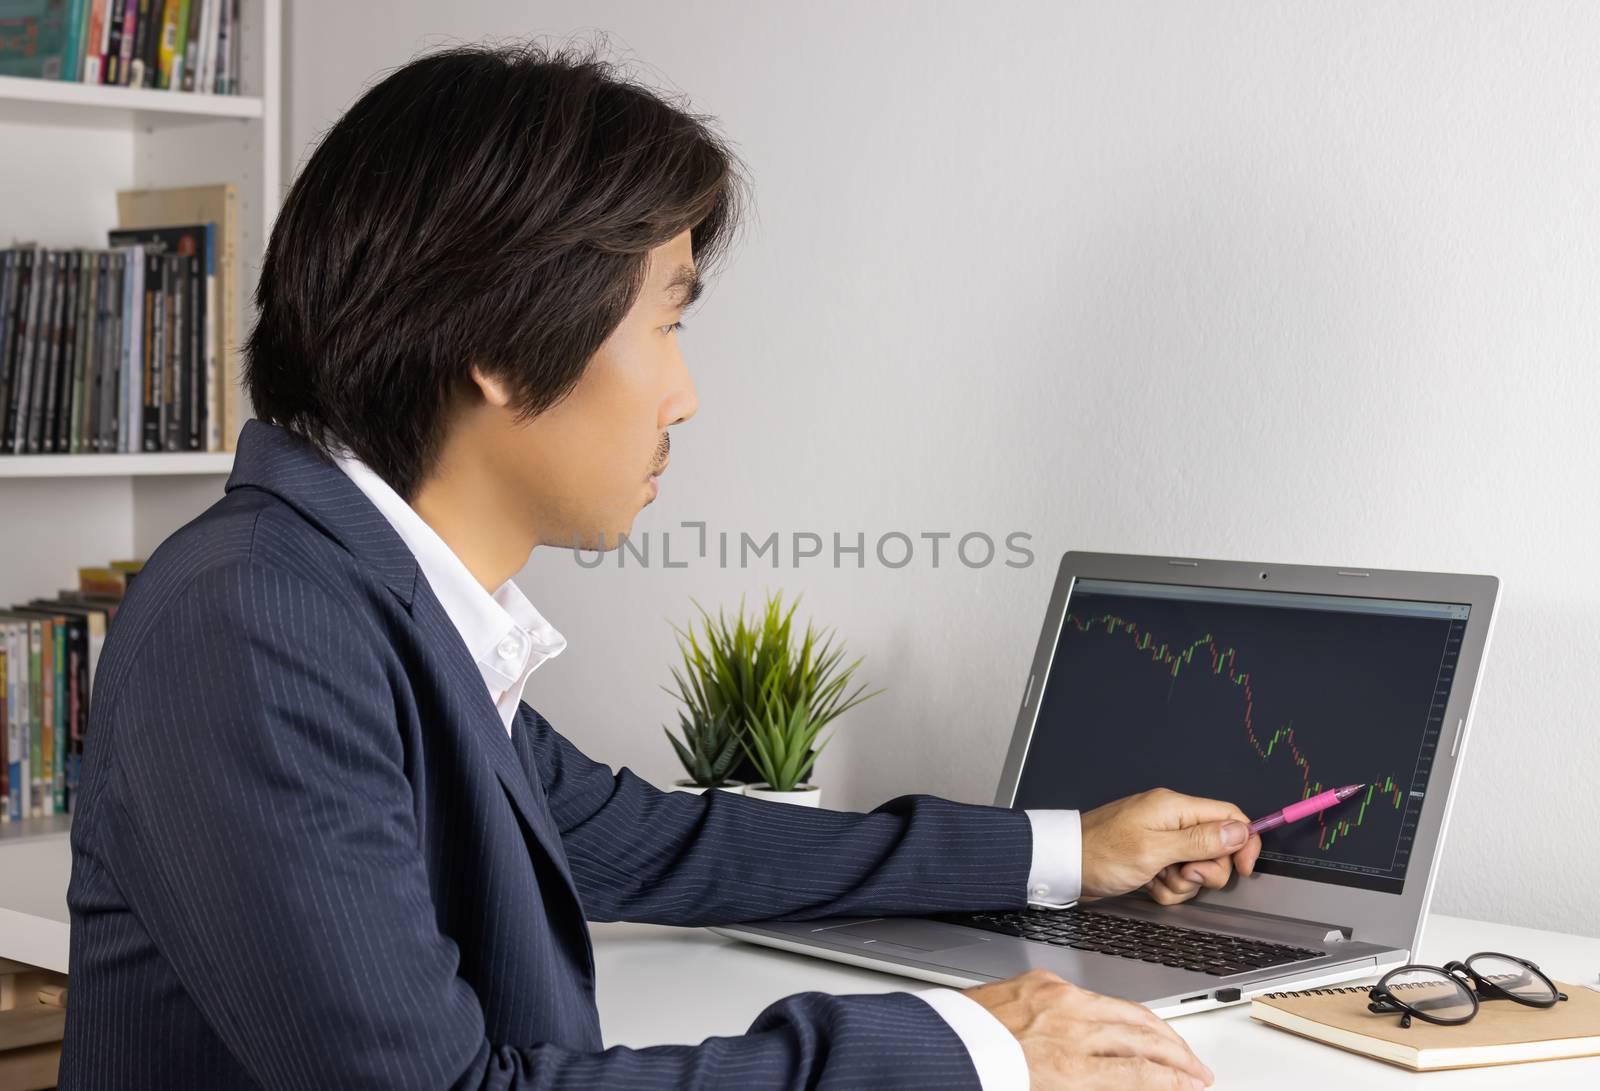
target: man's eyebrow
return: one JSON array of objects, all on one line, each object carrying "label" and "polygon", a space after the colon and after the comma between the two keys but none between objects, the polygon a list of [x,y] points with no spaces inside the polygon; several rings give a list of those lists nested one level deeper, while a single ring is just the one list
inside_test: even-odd
[{"label": "man's eyebrow", "polygon": [[694,266],[685,264],[678,267],[670,281],[665,286],[664,293],[669,302],[674,302],[680,309],[685,309],[694,304],[703,294],[704,284]]}]

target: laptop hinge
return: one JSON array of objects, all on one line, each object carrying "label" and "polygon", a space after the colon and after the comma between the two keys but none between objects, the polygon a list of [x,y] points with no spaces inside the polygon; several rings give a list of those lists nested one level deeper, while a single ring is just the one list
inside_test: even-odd
[{"label": "laptop hinge", "polygon": [[1298,937],[1303,937],[1303,941],[1327,944],[1348,942],[1354,939],[1354,928],[1350,926],[1212,904],[1196,900],[1166,910],[1140,899],[1124,897],[1111,899],[1100,904],[1152,920],[1171,920],[1171,914],[1209,918],[1220,926],[1248,932],[1264,926]]},{"label": "laptop hinge", "polygon": [[1350,926],[1279,915],[1256,910],[1246,910],[1233,907],[1204,904],[1200,907],[1210,912],[1257,921],[1269,921],[1285,928],[1307,933],[1321,943],[1339,943],[1351,941],[1354,937],[1354,928]]}]

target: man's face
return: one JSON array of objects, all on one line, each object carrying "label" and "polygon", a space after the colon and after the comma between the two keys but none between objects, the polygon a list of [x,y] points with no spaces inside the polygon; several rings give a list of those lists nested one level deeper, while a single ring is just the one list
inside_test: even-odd
[{"label": "man's face", "polygon": [[666,468],[669,442],[666,428],[692,418],[698,403],[673,327],[699,293],[688,230],[652,251],[646,284],[628,314],[592,357],[578,383],[565,399],[528,422],[493,429],[494,463],[512,476],[514,495],[526,497],[538,544],[595,549],[616,548],[620,534],[628,533],[638,512],[655,498],[659,486],[655,476]]}]

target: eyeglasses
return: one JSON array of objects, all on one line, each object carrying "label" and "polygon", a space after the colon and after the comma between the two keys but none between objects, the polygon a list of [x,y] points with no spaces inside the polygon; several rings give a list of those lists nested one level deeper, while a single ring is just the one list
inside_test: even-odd
[{"label": "eyeglasses", "polygon": [[1442,967],[1412,964],[1388,972],[1369,992],[1369,1010],[1375,1013],[1401,1013],[1400,1026],[1409,1028],[1414,1017],[1439,1025],[1456,1025],[1468,1022],[1478,1013],[1480,1001],[1507,1000],[1537,1008],[1548,1008],[1568,999],[1533,962],[1497,952],[1479,952],[1462,961],[1450,961]]}]

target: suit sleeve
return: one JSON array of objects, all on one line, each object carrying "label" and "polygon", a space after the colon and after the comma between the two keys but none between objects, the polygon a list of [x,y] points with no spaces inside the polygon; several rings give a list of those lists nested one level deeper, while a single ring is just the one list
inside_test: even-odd
[{"label": "suit sleeve", "polygon": [[519,748],[543,783],[588,918],[702,926],[766,919],[802,919],[833,915],[900,914],[1022,907],[1032,860],[1032,827],[1025,812],[957,803],[925,795],[900,796],[865,814],[814,809],[715,792],[698,795],[660,791],[625,768],[617,773],[582,754],[525,703],[518,711]]},{"label": "suit sleeve", "polygon": [[107,826],[103,865],[206,1019],[260,1088],[496,1089],[725,1087],[976,1086],[976,1075],[960,1041],[926,1004],[905,993],[855,997],[795,995],[769,1007],[746,1034],[682,1046],[579,1052],[548,1044],[510,1045],[487,1041],[480,1000],[458,971],[458,948],[438,929],[418,839],[390,680],[361,616],[291,574],[240,564],[206,571],[173,603],[147,636],[103,723],[109,737],[97,819]]}]

